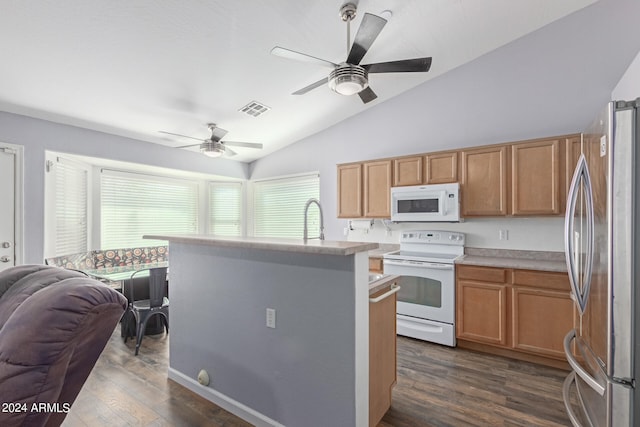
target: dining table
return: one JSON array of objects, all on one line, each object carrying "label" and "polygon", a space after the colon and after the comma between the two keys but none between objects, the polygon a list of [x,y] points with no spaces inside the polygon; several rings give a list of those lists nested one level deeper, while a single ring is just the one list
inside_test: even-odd
[{"label": "dining table", "polygon": [[162,262],[143,263],[120,266],[106,267],[95,269],[83,269],[82,271],[86,274],[100,281],[117,290],[122,288],[122,281],[129,280],[134,273],[143,270],[137,277],[141,277],[148,276],[148,270],[155,268],[169,267],[169,261],[160,261]]},{"label": "dining table", "polygon": [[[95,269],[85,269],[81,270],[86,274],[93,278],[102,282],[116,291],[124,293],[122,288],[124,283],[132,278],[133,273],[140,272],[136,277],[142,277],[149,276],[150,269],[158,268],[169,267],[169,261],[156,262],[133,264],[120,266],[106,267]],[[163,325],[158,316],[154,316],[155,318],[147,324],[145,335],[154,335],[163,332]],[[136,329],[127,324],[131,321],[129,312],[125,312],[121,321],[121,337],[131,336],[129,331]]]}]

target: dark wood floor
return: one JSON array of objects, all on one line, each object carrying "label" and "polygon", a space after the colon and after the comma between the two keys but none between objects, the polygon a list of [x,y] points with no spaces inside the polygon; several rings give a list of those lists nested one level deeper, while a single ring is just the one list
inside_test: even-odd
[{"label": "dark wood floor", "polygon": [[[462,426],[570,426],[562,404],[561,388],[565,371],[459,349],[454,349],[398,336],[398,383],[394,390],[392,407],[378,427]],[[67,427],[134,426],[208,426],[241,427],[249,424],[173,382],[167,379],[168,351],[168,335],[145,337],[138,358],[133,355],[133,340],[124,344],[117,329],[73,406],[63,425]]]}]

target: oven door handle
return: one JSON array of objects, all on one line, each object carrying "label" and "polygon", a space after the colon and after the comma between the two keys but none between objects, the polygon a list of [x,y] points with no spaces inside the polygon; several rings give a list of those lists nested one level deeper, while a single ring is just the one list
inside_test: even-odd
[{"label": "oven door handle", "polygon": [[441,270],[454,270],[454,264],[443,264],[426,262],[406,261],[400,260],[398,261],[394,260],[384,259],[382,264],[388,265],[405,267],[424,268],[434,269]]}]

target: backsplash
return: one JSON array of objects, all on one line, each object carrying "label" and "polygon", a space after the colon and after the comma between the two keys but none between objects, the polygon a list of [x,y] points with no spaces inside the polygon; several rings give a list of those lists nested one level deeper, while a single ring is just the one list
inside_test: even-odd
[{"label": "backsplash", "polygon": [[[507,218],[490,218],[468,219],[460,223],[401,223],[395,224],[388,221],[374,220],[372,228],[348,230],[349,221],[343,221],[347,234],[347,240],[384,243],[399,243],[400,233],[405,230],[440,230],[460,232],[465,233],[466,237],[465,247],[536,251],[564,251],[564,218],[519,218],[509,217]],[[500,230],[506,231],[506,239],[500,240]]]}]

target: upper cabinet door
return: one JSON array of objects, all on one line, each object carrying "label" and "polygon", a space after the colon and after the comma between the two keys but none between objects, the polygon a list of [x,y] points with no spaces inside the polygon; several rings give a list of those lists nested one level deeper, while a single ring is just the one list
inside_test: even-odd
[{"label": "upper cabinet door", "polygon": [[450,152],[446,153],[431,154],[426,156],[426,183],[429,184],[453,183],[458,182],[458,152]]},{"label": "upper cabinet door", "polygon": [[560,182],[561,178],[560,171],[560,151],[561,142],[558,138],[534,142],[515,144],[511,146],[512,154],[512,214],[525,216],[530,215],[555,215],[561,213],[562,200]]},{"label": "upper cabinet door", "polygon": [[463,150],[461,154],[462,158],[461,184],[462,188],[462,211],[464,216],[502,216],[507,215],[507,182],[508,178],[507,167],[507,157],[508,153],[507,146],[497,146],[478,149]]},{"label": "upper cabinet door", "polygon": [[337,169],[338,201],[338,218],[355,218],[362,217],[362,163],[353,164],[338,165]]},{"label": "upper cabinet door", "polygon": [[566,201],[569,195],[572,180],[574,172],[578,163],[578,160],[582,152],[582,139],[580,135],[577,135],[573,137],[567,138],[565,144],[565,165],[563,175],[562,191],[564,192],[562,197],[563,201],[561,209],[564,212],[566,208]]},{"label": "upper cabinet door", "polygon": [[419,185],[423,184],[423,156],[414,156],[412,157],[408,157],[398,158],[393,160],[393,167],[394,173],[393,186],[406,186]]},{"label": "upper cabinet door", "polygon": [[363,216],[366,218],[390,218],[390,191],[392,180],[392,160],[382,160],[363,163],[364,190]]}]

